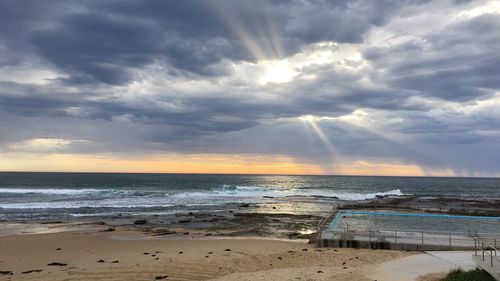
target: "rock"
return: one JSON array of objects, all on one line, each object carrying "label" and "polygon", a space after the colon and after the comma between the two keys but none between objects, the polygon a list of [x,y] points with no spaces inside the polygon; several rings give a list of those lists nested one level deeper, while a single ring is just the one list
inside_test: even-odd
[{"label": "rock", "polygon": [[13,272],[11,271],[0,271],[0,274],[3,275],[13,275]]},{"label": "rock", "polygon": [[60,224],[63,222],[61,221],[49,221],[45,222],[41,222],[41,224]]},{"label": "rock", "polygon": [[58,251],[62,250],[62,248],[57,248],[54,250]]},{"label": "rock", "polygon": [[296,232],[292,232],[287,234],[289,239],[310,239],[314,233],[308,234]]},{"label": "rock", "polygon": [[184,232],[183,235],[189,235],[191,233],[187,232]]},{"label": "rock", "polygon": [[119,263],[119,260],[115,260],[110,263]]},{"label": "rock", "polygon": [[115,231],[115,228],[110,227],[104,230],[101,231],[103,232],[110,232]]},{"label": "rock", "polygon": [[349,269],[347,267],[343,267],[343,269]]},{"label": "rock", "polygon": [[279,255],[278,259],[282,260],[282,257],[280,256]]},{"label": "rock", "polygon": [[303,251],[307,251],[309,250],[305,248],[303,249],[301,250]]},{"label": "rock", "polygon": [[98,263],[104,263],[105,261],[101,259],[96,262]]},{"label": "rock", "polygon": [[230,251],[232,250],[228,248],[223,251]]},{"label": "rock", "polygon": [[210,254],[208,255],[213,254],[213,252],[209,252],[206,254]]},{"label": "rock", "polygon": [[147,252],[142,253],[145,255],[149,255],[149,253]]},{"label": "rock", "polygon": [[148,220],[142,219],[137,219],[139,220],[135,220],[134,223],[136,225],[143,225],[148,223]]},{"label": "rock", "polygon": [[41,272],[42,272],[42,270],[36,269],[34,270],[30,270],[22,272],[22,274],[36,273]]},{"label": "rock", "polygon": [[183,254],[183,252],[181,251],[179,252],[177,253],[179,254]]},{"label": "rock", "polygon": [[67,266],[67,264],[65,263],[56,262],[52,262],[52,263],[47,264],[47,266]]},{"label": "rock", "polygon": [[318,273],[324,273],[324,272],[320,270],[318,271],[316,272]]},{"label": "rock", "polygon": [[246,208],[250,207],[250,204],[246,203],[244,204],[240,204],[239,207]]},{"label": "rock", "polygon": [[273,206],[272,209],[277,209],[277,208]]},{"label": "rock", "polygon": [[212,236],[212,233],[207,233],[205,234],[203,235],[205,236]]},{"label": "rock", "polygon": [[189,212],[188,214],[189,216],[193,216],[195,214],[193,212]]},{"label": "rock", "polygon": [[169,235],[178,233],[176,231],[172,231],[167,229],[157,229],[159,230],[155,230],[156,235],[160,236],[165,235]]},{"label": "rock", "polygon": [[178,221],[180,223],[189,223],[193,221],[190,219],[183,219]]},{"label": "rock", "polygon": [[168,275],[163,275],[161,276],[157,276],[156,275],[155,280],[162,280],[168,278]]}]

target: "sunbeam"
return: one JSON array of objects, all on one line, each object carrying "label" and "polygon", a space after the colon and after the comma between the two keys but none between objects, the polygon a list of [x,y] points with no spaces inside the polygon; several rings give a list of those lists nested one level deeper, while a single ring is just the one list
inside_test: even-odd
[{"label": "sunbeam", "polygon": [[310,115],[306,115],[299,118],[301,120],[306,122],[313,130],[325,147],[330,155],[332,159],[332,164],[334,164],[340,162],[340,155],[337,150],[334,146],[330,139],[323,131],[318,125],[316,122],[317,118],[314,116]]},{"label": "sunbeam", "polygon": [[398,147],[402,147],[408,152],[412,153],[416,156],[424,158],[432,161],[438,163],[442,162],[442,160],[435,156],[430,154],[423,149],[411,144],[411,140],[404,140],[402,136],[398,135],[384,127],[378,126],[374,124],[368,124],[366,119],[369,119],[368,113],[360,109],[359,109],[349,115],[347,115],[336,118],[336,121],[346,124],[351,127],[357,128],[365,131]]},{"label": "sunbeam", "polygon": [[266,12],[263,14],[256,13],[252,15],[255,17],[254,26],[254,30],[245,25],[243,21],[237,17],[235,13],[225,4],[215,1],[214,7],[216,12],[226,24],[228,27],[241,42],[256,61],[275,59],[278,59],[285,55],[284,50],[277,28],[276,23],[270,14]]}]

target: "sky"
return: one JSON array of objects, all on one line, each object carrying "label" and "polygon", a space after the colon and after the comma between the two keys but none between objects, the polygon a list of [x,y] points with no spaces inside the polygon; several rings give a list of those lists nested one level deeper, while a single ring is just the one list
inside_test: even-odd
[{"label": "sky", "polygon": [[251,0],[240,1],[226,0],[197,1],[127,0],[50,0],[0,0],[0,171],[152,172],[318,174],[500,177],[500,1],[474,0],[421,1],[388,0],[367,1]]}]

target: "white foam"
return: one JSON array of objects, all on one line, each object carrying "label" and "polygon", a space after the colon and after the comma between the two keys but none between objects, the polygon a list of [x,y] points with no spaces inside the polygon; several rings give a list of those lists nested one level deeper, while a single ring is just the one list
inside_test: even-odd
[{"label": "white foam", "polygon": [[46,189],[24,188],[0,188],[0,193],[15,194],[38,194],[61,195],[70,195],[83,194],[96,193],[105,191],[107,190],[95,189],[58,189],[50,188]]},{"label": "white foam", "polygon": [[175,205],[165,201],[166,200],[153,200],[150,198],[144,198],[142,201],[138,198],[122,198],[118,199],[91,200],[85,201],[56,201],[36,202],[8,203],[0,204],[0,208],[9,209],[67,209],[90,208],[132,208],[155,207],[170,207]]},{"label": "white foam", "polygon": [[272,197],[306,196],[336,197],[343,200],[359,200],[372,199],[378,196],[400,196],[405,195],[398,189],[383,192],[369,193],[358,193],[342,192],[324,189],[295,189],[273,188],[254,186],[233,186],[235,187],[224,186],[224,189],[202,192],[185,192],[172,195],[173,197],[182,198],[205,197],[205,198],[224,197],[237,197],[248,198],[257,197],[261,198],[265,196]]},{"label": "white foam", "polygon": [[[0,208],[9,209],[64,209],[87,208],[125,208],[191,206],[213,206],[228,203],[239,203],[243,202],[250,203],[268,202],[274,198],[280,198],[298,196],[311,196],[334,197],[344,200],[359,200],[372,199],[378,196],[398,196],[405,195],[398,189],[373,193],[362,193],[342,192],[326,189],[291,189],[275,187],[247,186],[224,186],[220,189],[201,191],[190,191],[173,194],[163,191],[149,191],[102,189],[32,189],[0,188],[0,193],[29,194],[67,195],[71,200],[44,201],[35,198],[30,202],[20,202],[12,203],[6,202],[0,203]],[[80,200],[75,200],[72,195],[85,196]]]}]

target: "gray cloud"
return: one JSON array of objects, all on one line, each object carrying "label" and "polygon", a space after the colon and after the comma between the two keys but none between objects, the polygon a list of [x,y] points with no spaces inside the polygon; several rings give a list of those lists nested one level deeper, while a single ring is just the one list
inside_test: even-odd
[{"label": "gray cloud", "polygon": [[[498,12],[443,21],[435,30],[422,30],[418,23],[410,24],[414,14],[416,19],[431,17],[429,9],[435,2],[367,1],[179,1],[62,1],[2,1],[0,7],[0,150],[8,151],[10,145],[34,138],[86,140],[67,147],[65,151],[77,153],[106,153],[169,151],[184,153],[249,153],[286,155],[303,162],[328,166],[341,158],[349,160],[368,159],[415,164],[431,169],[450,169],[472,175],[477,172],[498,173],[500,152],[495,146],[500,136],[500,120],[498,100],[500,67],[500,18]],[[249,74],[238,74],[242,65],[259,66],[259,59],[291,59],[316,43],[331,42],[362,54],[362,62],[336,61],[321,65],[302,66],[296,79],[286,83],[261,85]],[[333,156],[309,125],[297,118],[304,115],[327,116],[331,118],[319,120],[318,125],[340,156]],[[478,2],[457,1],[441,5],[458,13],[482,4]],[[20,66],[31,69],[23,81],[23,72],[13,80],[9,74]],[[370,39],[377,32],[394,33],[383,43]],[[54,72],[50,79],[33,83],[42,71]],[[396,24],[409,15],[403,31]],[[335,46],[329,52],[340,52]],[[256,48],[262,57],[256,58]]]},{"label": "gray cloud", "polygon": [[382,24],[402,3],[390,1],[375,4],[358,1],[313,2],[305,1],[217,1],[210,3],[191,0],[182,2],[160,1],[149,1],[146,5],[141,1],[100,1],[66,2],[26,1],[17,5],[7,2],[2,5],[4,39],[11,47],[33,49],[41,56],[69,74],[68,83],[103,83],[115,85],[127,83],[132,79],[127,71],[129,68],[140,67],[157,60],[166,60],[170,73],[191,74],[209,76],[225,75],[227,71],[212,67],[223,59],[255,61],[255,56],[242,41],[241,35],[250,37],[260,49],[262,57],[273,58],[293,54],[306,44],[322,41],[360,42],[364,33],[372,26]]}]

